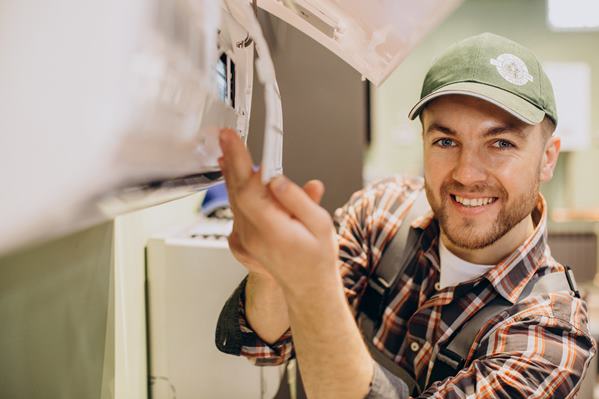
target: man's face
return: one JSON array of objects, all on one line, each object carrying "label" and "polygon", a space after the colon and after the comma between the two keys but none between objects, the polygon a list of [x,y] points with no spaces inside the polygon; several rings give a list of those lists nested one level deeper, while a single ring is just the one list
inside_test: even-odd
[{"label": "man's face", "polygon": [[425,186],[428,200],[444,234],[452,244],[465,249],[479,249],[489,246],[502,237],[532,212],[536,203],[540,181],[548,180],[551,176],[554,164],[548,165],[546,144],[541,125],[527,125],[503,110],[488,102],[472,97],[456,95],[446,95],[432,101],[423,112],[423,133]]}]

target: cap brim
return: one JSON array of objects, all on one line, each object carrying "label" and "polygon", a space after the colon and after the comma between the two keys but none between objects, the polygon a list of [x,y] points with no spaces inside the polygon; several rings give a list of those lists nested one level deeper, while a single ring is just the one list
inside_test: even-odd
[{"label": "cap brim", "polygon": [[418,116],[427,103],[436,98],[446,95],[453,94],[471,96],[485,100],[501,108],[526,123],[532,125],[540,123],[545,118],[545,112],[526,100],[514,94],[499,88],[475,82],[461,82],[444,86],[424,97],[413,107],[409,114],[409,119],[412,120]]}]

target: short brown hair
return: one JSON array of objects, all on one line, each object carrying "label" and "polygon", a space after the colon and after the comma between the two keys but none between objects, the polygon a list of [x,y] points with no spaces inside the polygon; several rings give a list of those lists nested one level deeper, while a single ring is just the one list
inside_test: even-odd
[{"label": "short brown hair", "polygon": [[556,125],[553,121],[552,119],[547,116],[545,116],[542,122],[541,122],[543,134],[545,141],[549,139],[552,136],[556,129]]}]

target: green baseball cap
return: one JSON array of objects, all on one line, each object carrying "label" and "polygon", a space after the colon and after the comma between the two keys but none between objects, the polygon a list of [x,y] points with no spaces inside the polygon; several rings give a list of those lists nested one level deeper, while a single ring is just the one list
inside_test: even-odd
[{"label": "green baseball cap", "polygon": [[506,38],[490,33],[484,33],[463,40],[453,45],[437,59],[428,72],[423,83],[420,100],[408,114],[411,121],[419,115],[429,101],[444,95],[457,94],[476,97],[490,102],[510,113],[527,124],[539,124],[547,115],[557,125],[557,114],[552,86],[540,63],[531,51],[523,46]]}]

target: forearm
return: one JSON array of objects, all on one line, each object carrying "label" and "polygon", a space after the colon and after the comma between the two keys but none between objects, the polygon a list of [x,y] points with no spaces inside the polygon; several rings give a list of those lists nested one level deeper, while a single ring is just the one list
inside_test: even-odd
[{"label": "forearm", "polygon": [[335,398],[363,398],[367,395],[373,372],[373,363],[349,308],[340,279],[338,275],[327,283],[315,285],[309,289],[302,288],[300,293],[285,289],[296,353],[306,391],[310,399]]},{"label": "forearm", "polygon": [[246,298],[245,308],[246,318],[251,327],[258,336],[264,341],[269,344],[275,343],[283,334],[288,329],[290,324],[285,299],[282,291],[278,284],[273,280],[255,273],[250,273],[248,279],[245,292]]},{"label": "forearm", "polygon": [[[315,198],[283,176],[274,177],[267,185],[263,185],[261,173],[252,170],[252,160],[239,135],[231,129],[224,129],[218,137],[224,156],[218,160],[226,179],[229,196],[237,222],[239,243],[246,253],[283,287],[288,307],[296,352],[310,398],[363,398],[367,393],[373,371],[373,364],[349,309],[336,265],[339,247],[331,218],[327,211],[319,207]],[[248,321],[263,338],[271,339],[286,327],[273,305],[286,303],[273,297],[260,298],[259,295],[273,290],[253,289],[250,283],[249,294],[250,300]],[[267,322],[260,314],[263,306],[268,309]],[[327,280],[322,274],[335,277]],[[287,289],[295,285],[296,292]]]}]

